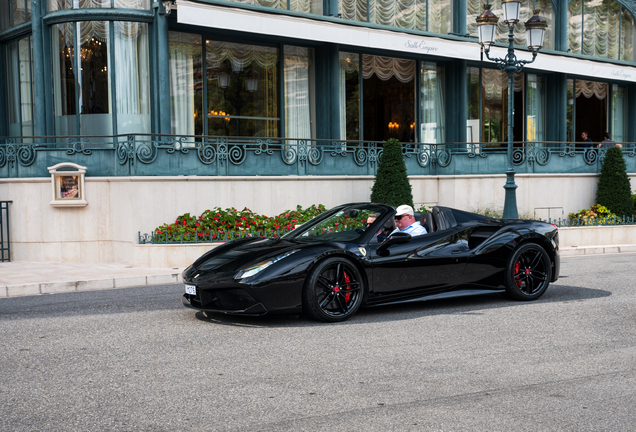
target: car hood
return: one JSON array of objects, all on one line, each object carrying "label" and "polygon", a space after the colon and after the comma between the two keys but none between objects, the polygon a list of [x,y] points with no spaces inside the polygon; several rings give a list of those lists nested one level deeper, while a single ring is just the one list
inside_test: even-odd
[{"label": "car hood", "polygon": [[203,273],[211,271],[218,272],[235,272],[268,259],[274,258],[291,250],[300,248],[304,246],[303,242],[296,240],[272,239],[268,238],[249,238],[230,242],[216,248],[199,258],[191,267],[192,272]]}]

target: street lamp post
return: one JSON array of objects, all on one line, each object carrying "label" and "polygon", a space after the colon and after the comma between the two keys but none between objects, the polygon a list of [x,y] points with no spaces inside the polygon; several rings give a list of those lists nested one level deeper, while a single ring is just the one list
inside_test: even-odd
[{"label": "street lamp post", "polygon": [[518,219],[518,214],[516,198],[516,190],[517,186],[514,179],[515,171],[513,164],[513,117],[514,95],[514,72],[521,72],[524,66],[534,61],[539,50],[543,45],[543,40],[547,23],[538,15],[540,10],[534,10],[531,18],[525,23],[528,47],[532,54],[532,60],[518,60],[514,53],[514,26],[519,20],[520,4],[522,0],[503,0],[502,4],[503,8],[504,20],[508,26],[508,52],[504,58],[491,58],[489,54],[490,48],[495,42],[496,25],[499,19],[490,9],[490,4],[484,5],[485,11],[476,19],[478,27],[479,42],[488,59],[495,62],[499,69],[506,72],[508,76],[508,134],[507,157],[508,166],[506,171],[505,198],[503,214],[503,219]]}]

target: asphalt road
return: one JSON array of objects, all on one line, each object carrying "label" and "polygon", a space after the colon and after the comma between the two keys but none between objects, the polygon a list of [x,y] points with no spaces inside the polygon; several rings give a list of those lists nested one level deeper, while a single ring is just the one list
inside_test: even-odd
[{"label": "asphalt road", "polygon": [[563,258],[562,277],[538,302],[524,303],[488,296],[367,309],[342,324],[318,324],[301,317],[263,318],[209,317],[180,306],[181,285],[139,288],[0,299],[0,431],[99,431],[106,430],[163,431],[618,431],[636,430],[636,290],[634,286],[636,254]]}]

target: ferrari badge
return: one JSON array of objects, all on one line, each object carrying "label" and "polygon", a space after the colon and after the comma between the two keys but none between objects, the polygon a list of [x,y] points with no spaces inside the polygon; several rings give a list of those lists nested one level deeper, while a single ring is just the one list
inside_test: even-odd
[{"label": "ferrari badge", "polygon": [[363,254],[361,255],[366,256],[367,251],[366,250],[365,248],[361,247],[360,246],[359,251]]}]

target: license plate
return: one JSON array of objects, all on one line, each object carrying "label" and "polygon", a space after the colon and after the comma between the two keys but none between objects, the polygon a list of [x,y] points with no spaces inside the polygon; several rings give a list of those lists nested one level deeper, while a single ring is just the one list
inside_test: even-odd
[{"label": "license plate", "polygon": [[192,295],[196,295],[196,286],[192,285],[185,284],[185,293],[188,294]]}]

